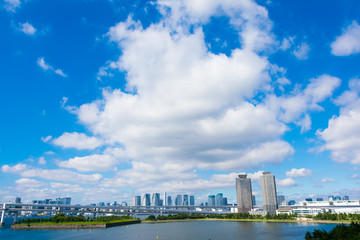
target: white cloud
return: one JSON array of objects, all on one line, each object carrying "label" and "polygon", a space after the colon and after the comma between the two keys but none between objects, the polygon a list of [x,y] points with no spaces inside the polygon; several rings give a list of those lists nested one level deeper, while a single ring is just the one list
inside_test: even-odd
[{"label": "white cloud", "polygon": [[46,164],[46,161],[44,157],[39,157],[38,162],[39,164],[44,165]]},{"label": "white cloud", "polygon": [[68,75],[64,73],[61,69],[54,69],[54,67],[45,62],[44,57],[40,57],[37,59],[37,63],[42,69],[46,71],[50,71],[56,74],[65,78],[69,77],[68,76]]},{"label": "white cloud", "polygon": [[317,136],[325,142],[321,149],[331,151],[331,156],[334,161],[341,162],[349,162],[353,164],[360,164],[360,151],[358,147],[360,144],[360,101],[358,85],[360,81],[359,79],[352,79],[349,83],[350,90],[345,91],[342,95],[335,100],[335,103],[341,106],[339,116],[334,116],[329,120],[327,129],[317,131]]},{"label": "white cloud", "polygon": [[74,148],[80,150],[89,149],[87,150],[92,150],[103,145],[102,141],[95,137],[90,137],[83,133],[72,132],[72,133],[64,132],[60,137],[52,139],[52,143],[58,146],[60,146],[64,148]]},{"label": "white cloud", "polygon": [[10,11],[15,12],[16,8],[20,7],[21,3],[21,1],[19,0],[4,0],[4,8],[8,11]]},{"label": "white cloud", "polygon": [[295,37],[287,37],[289,38],[284,38],[282,41],[281,46],[280,44],[280,49],[284,51],[288,50],[294,43],[294,41]]},{"label": "white cloud", "polygon": [[355,174],[351,175],[352,180],[353,179],[357,179],[360,178],[360,176],[358,174]]},{"label": "white cloud", "polygon": [[296,122],[301,128],[302,132],[309,130],[311,126],[311,119],[307,112],[312,111],[319,111],[324,110],[319,104],[332,95],[335,89],[340,85],[341,81],[339,78],[335,77],[325,74],[318,77],[310,79],[309,83],[302,91],[299,87],[293,91],[290,95],[283,94],[282,96],[278,97],[272,94],[267,96],[266,103],[269,109],[271,109],[273,113],[278,113],[279,119],[287,123]]},{"label": "white cloud", "polygon": [[312,170],[304,168],[298,169],[294,168],[290,171],[287,171],[286,174],[286,176],[292,178],[307,177],[311,177],[312,175]]},{"label": "white cloud", "polygon": [[20,25],[20,29],[18,29],[27,35],[34,35],[36,32],[37,31],[30,23],[26,22],[27,23],[21,23]]},{"label": "white cloud", "polygon": [[40,187],[46,185],[46,183],[33,179],[27,178],[22,178],[17,180],[14,182],[22,188],[30,188],[28,187],[35,188]]},{"label": "white cloud", "polygon": [[48,136],[46,137],[41,137],[41,140],[45,143],[49,142],[52,138],[52,136]]},{"label": "white cloud", "polygon": [[327,183],[332,182],[335,180],[331,178],[323,178],[321,181],[323,183]]},{"label": "white cloud", "polygon": [[331,52],[333,55],[340,56],[347,56],[353,54],[359,53],[360,51],[360,25],[355,21],[354,21],[345,29],[343,29],[342,35],[338,36],[335,41],[331,43]]},{"label": "white cloud", "polygon": [[72,182],[90,184],[97,183],[102,179],[102,175],[98,174],[84,175],[86,174],[79,174],[68,170],[60,169],[52,170],[35,168],[31,168],[24,164],[16,164],[18,165],[11,166],[7,165],[3,165],[1,169],[4,173],[13,173],[18,174],[23,177],[26,178],[36,177],[45,179],[50,180],[62,181],[67,182]]},{"label": "white cloud", "polygon": [[114,167],[118,162],[115,158],[109,155],[101,155],[95,154],[90,156],[78,157],[72,158],[66,161],[58,161],[57,164],[61,167],[68,168],[72,168],[76,169],[81,172],[92,171],[105,171],[113,169]]},{"label": "white cloud", "polygon": [[293,55],[298,59],[300,60],[304,60],[308,59],[308,55],[310,51],[310,47],[307,43],[303,42],[305,43],[302,43],[296,47],[295,48],[293,51]]},{"label": "white cloud", "polygon": [[276,180],[276,182],[277,186],[282,187],[289,187],[296,186],[300,185],[298,184],[291,178],[285,178],[287,179]]}]

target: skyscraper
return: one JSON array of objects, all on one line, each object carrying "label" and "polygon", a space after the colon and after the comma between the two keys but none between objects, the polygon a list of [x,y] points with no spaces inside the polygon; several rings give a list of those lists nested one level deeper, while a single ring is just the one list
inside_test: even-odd
[{"label": "skyscraper", "polygon": [[215,201],[215,205],[218,206],[222,206],[223,204],[223,194],[222,193],[218,193],[216,196]]},{"label": "skyscraper", "polygon": [[135,206],[140,206],[141,204],[141,196],[133,196],[133,201],[132,205]]},{"label": "skyscraper", "polygon": [[177,195],[177,197],[175,199],[175,205],[178,206],[182,206],[182,195]]},{"label": "skyscraper", "polygon": [[166,204],[168,204],[165,206],[171,206],[172,205],[172,201],[171,196],[167,196],[167,200]]},{"label": "skyscraper", "polygon": [[267,214],[276,214],[276,211],[278,207],[277,198],[277,194],[275,180],[275,176],[270,173],[272,172],[263,172],[263,176],[260,176],[260,181],[262,194],[263,208]]},{"label": "skyscraper", "polygon": [[153,193],[152,195],[151,202],[151,206],[159,206],[160,204],[160,193]]},{"label": "skyscraper", "polygon": [[255,195],[252,195],[252,200],[253,206],[256,206],[256,199]]},{"label": "skyscraper", "polygon": [[141,206],[149,207],[150,205],[150,194],[144,193],[146,194],[142,194],[141,199]]},{"label": "skyscraper", "polygon": [[193,195],[190,195],[190,206],[194,206],[195,204],[195,200]]},{"label": "skyscraper", "polygon": [[251,210],[253,206],[252,199],[252,194],[251,179],[247,178],[247,174],[240,174],[236,180],[237,203],[237,205],[239,214],[240,213],[247,213]]},{"label": "skyscraper", "polygon": [[209,195],[208,198],[208,206],[215,206],[215,195]]},{"label": "skyscraper", "polygon": [[283,195],[278,195],[277,197],[277,201],[278,205],[284,205],[283,202],[285,202],[285,196]]},{"label": "skyscraper", "polygon": [[167,201],[167,194],[168,193],[164,192],[164,206],[168,206]]},{"label": "skyscraper", "polygon": [[189,195],[185,194],[183,196],[183,206],[189,206]]}]

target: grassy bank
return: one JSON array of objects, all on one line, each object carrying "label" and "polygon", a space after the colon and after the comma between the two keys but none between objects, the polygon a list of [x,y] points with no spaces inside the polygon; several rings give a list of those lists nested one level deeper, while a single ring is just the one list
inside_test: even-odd
[{"label": "grassy bank", "polygon": [[22,223],[18,223],[15,225],[77,225],[81,224],[84,225],[103,224],[117,223],[130,222],[137,222],[140,220],[136,219],[119,219],[121,220],[103,221],[95,221],[97,220],[92,221],[88,221],[70,222],[56,222],[58,223],[52,222],[40,222]]}]

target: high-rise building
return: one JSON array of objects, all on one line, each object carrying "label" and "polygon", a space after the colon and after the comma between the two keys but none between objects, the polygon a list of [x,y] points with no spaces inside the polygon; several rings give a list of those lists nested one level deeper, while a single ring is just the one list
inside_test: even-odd
[{"label": "high-rise building", "polygon": [[305,198],[305,201],[310,202],[312,201],[312,198]]},{"label": "high-rise building", "polygon": [[328,196],[328,201],[333,201],[334,200],[334,196]]},{"label": "high-rise building", "polygon": [[335,196],[334,200],[336,201],[340,201],[341,199],[341,197],[339,196]]},{"label": "high-rise building", "polygon": [[153,193],[152,195],[151,202],[151,206],[159,206],[160,204],[160,193]]},{"label": "high-rise building", "polygon": [[16,197],[15,202],[16,203],[21,203],[21,198],[20,197]]},{"label": "high-rise building", "polygon": [[167,194],[168,193],[164,192],[164,204],[162,205],[167,206],[168,206],[167,201]]},{"label": "high-rise building", "polygon": [[236,177],[236,186],[237,200],[237,204],[238,212],[241,213],[247,213],[251,210],[253,206],[252,199],[252,192],[251,179],[247,178],[247,174],[239,174],[237,179]]},{"label": "high-rise building", "polygon": [[223,204],[223,194],[222,193],[218,193],[215,198],[215,205],[218,206],[222,206]]},{"label": "high-rise building", "polygon": [[142,194],[141,199],[141,206],[149,207],[150,205],[150,194],[144,193],[146,194]]},{"label": "high-rise building", "polygon": [[226,206],[228,204],[227,199],[227,197],[223,197],[223,205]]},{"label": "high-rise building", "polygon": [[343,196],[342,200],[349,200],[349,196]]},{"label": "high-rise building", "polygon": [[167,196],[167,200],[166,204],[168,204],[165,206],[172,206],[172,201],[171,196]]},{"label": "high-rise building", "polygon": [[195,206],[195,199],[193,195],[190,195],[190,206]]},{"label": "high-rise building", "polygon": [[183,196],[183,204],[181,205],[185,206],[189,206],[189,195],[185,194]]},{"label": "high-rise building", "polygon": [[276,189],[275,176],[270,173],[272,172],[263,172],[263,175],[260,176],[260,181],[262,194],[263,208],[267,214],[276,214],[276,211],[278,207],[277,198],[277,193]]},{"label": "high-rise building", "polygon": [[296,201],[295,203],[295,200],[290,200],[288,203],[289,206],[294,205],[295,205]]},{"label": "high-rise building", "polygon": [[177,197],[175,199],[175,205],[178,206],[182,206],[182,195],[177,195]]},{"label": "high-rise building", "polygon": [[164,203],[163,199],[160,199],[159,202],[159,206],[165,206],[163,205]]},{"label": "high-rise building", "polygon": [[133,200],[132,205],[135,206],[140,206],[141,204],[141,196],[133,196]]},{"label": "high-rise building", "polygon": [[285,196],[283,195],[278,195],[277,197],[277,201],[278,205],[283,205],[283,202],[285,202]]},{"label": "high-rise building", "polygon": [[252,200],[253,206],[256,206],[256,199],[255,195],[252,195]]},{"label": "high-rise building", "polygon": [[317,198],[316,201],[323,201],[323,198]]},{"label": "high-rise building", "polygon": [[208,198],[208,206],[215,206],[215,195],[209,195]]}]

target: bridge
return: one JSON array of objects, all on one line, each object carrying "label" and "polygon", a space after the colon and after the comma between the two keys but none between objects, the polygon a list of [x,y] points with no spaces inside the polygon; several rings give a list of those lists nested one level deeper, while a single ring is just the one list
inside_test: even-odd
[{"label": "bridge", "polygon": [[82,205],[70,205],[48,204],[33,204],[11,203],[0,203],[0,211],[2,211],[1,218],[1,225],[5,224],[4,223],[4,219],[7,213],[14,213],[14,223],[16,222],[18,217],[19,213],[23,212],[32,213],[37,212],[49,214],[62,213],[71,213],[75,214],[82,213],[88,213],[96,215],[94,216],[99,216],[99,214],[124,214],[128,215],[133,214],[151,214],[155,213],[166,214],[175,214],[182,213],[193,214],[191,213],[200,214],[220,214],[224,215],[235,211],[236,206],[151,206],[147,207],[141,206],[104,206]]}]

